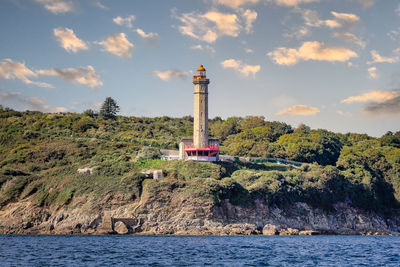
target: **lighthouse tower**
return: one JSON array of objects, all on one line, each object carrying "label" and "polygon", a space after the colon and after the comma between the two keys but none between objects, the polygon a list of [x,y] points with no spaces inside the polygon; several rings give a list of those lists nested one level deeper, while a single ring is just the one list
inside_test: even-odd
[{"label": "lighthouse tower", "polygon": [[219,161],[219,139],[208,138],[208,84],[210,83],[206,76],[206,70],[201,64],[197,71],[196,75],[193,76],[194,92],[194,104],[193,139],[186,138],[182,138],[179,148],[179,159],[202,161]]},{"label": "lighthouse tower", "polygon": [[194,118],[193,139],[193,143],[194,147],[199,148],[204,148],[208,147],[208,89],[209,79],[206,78],[206,71],[202,64],[197,70],[197,75],[193,75],[194,93]]}]

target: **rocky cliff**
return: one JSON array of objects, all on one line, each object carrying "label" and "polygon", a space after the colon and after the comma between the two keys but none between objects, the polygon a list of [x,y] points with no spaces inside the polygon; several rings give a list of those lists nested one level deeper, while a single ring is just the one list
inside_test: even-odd
[{"label": "rocky cliff", "polygon": [[227,200],[223,200],[219,205],[192,197],[184,198],[177,190],[163,192],[155,196],[144,191],[140,198],[132,200],[130,195],[119,194],[115,195],[108,194],[99,199],[88,196],[75,197],[68,206],[54,207],[40,207],[28,198],[17,202],[9,203],[0,210],[0,233],[71,234],[93,234],[116,233],[124,234],[199,235],[234,235],[238,234],[249,235],[257,234],[272,235],[303,235],[326,234],[398,234],[400,230],[400,216],[393,216],[385,218],[375,213],[367,212],[352,207],[344,203],[337,203],[332,211],[327,212],[304,203],[298,202],[285,208],[272,207],[262,200],[256,200],[247,205],[233,205]]}]

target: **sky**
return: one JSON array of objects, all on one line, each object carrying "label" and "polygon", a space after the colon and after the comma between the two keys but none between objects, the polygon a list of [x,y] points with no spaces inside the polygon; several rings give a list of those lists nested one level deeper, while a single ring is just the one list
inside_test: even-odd
[{"label": "sky", "polygon": [[390,0],[167,0],[1,0],[0,8],[0,105],[18,110],[39,110],[45,112],[82,112],[87,109],[98,110],[102,102],[109,96],[116,100],[121,109],[120,114],[130,116],[160,116],[181,117],[193,114],[193,86],[191,77],[201,63],[205,66],[209,80],[209,116],[225,118],[235,116],[264,116],[266,120],[285,122],[295,127],[302,123],[314,128],[321,128],[343,133],[354,132],[380,136],[389,131],[400,131],[400,0]]}]

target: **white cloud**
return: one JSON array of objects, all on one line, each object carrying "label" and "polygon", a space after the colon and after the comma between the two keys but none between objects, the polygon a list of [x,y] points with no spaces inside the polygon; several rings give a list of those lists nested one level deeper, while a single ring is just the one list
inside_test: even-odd
[{"label": "white cloud", "polygon": [[46,9],[54,14],[59,14],[64,13],[71,12],[75,10],[75,6],[74,5],[71,1],[59,0],[34,0],[38,3],[42,4],[44,7]]},{"label": "white cloud", "polygon": [[[388,57],[384,57],[379,54],[376,50],[372,50],[371,53],[372,61],[368,62],[367,63],[367,64],[380,63],[395,63],[399,61],[399,57],[398,56]],[[396,53],[396,50],[392,51],[395,53]]]},{"label": "white cloud", "polygon": [[36,78],[38,75],[27,67],[26,68],[25,63],[16,62],[10,59],[4,59],[4,60],[0,62],[0,79],[6,79],[4,80],[14,79],[18,79],[20,80],[26,84],[30,84],[42,87],[53,88],[51,84],[40,82],[30,80],[30,78]]},{"label": "white cloud", "polygon": [[353,96],[347,98],[341,101],[343,103],[364,102],[369,102],[369,101],[378,103],[382,103],[393,99],[399,96],[399,94],[395,91],[370,91],[361,95]]},{"label": "white cloud", "polygon": [[135,19],[135,17],[134,15],[130,15],[124,18],[119,16],[113,18],[113,22],[121,26],[125,26],[126,27],[131,28],[133,27],[132,23]]},{"label": "white cloud", "polygon": [[301,13],[304,20],[306,26],[313,27],[318,27],[325,26],[329,28],[340,28],[345,27],[347,29],[359,22],[360,18],[357,15],[349,13],[341,13],[330,11],[334,18],[334,19],[321,20],[317,12],[312,10],[297,8],[296,11]]},{"label": "white cloud", "polygon": [[245,48],[245,52],[248,54],[254,53],[254,50],[249,48]]},{"label": "white cloud", "polygon": [[254,79],[256,74],[256,73],[260,71],[260,65],[251,65],[245,64],[238,60],[232,59],[228,59],[223,61],[222,60],[221,64],[223,68],[231,68],[233,69],[242,75],[246,77],[248,77],[251,75]]},{"label": "white cloud", "polygon": [[159,35],[156,33],[151,32],[149,33],[145,33],[142,29],[138,28],[136,31],[143,39],[150,43],[154,43],[158,42],[159,38]]},{"label": "white cloud", "polygon": [[98,42],[97,43],[103,46],[104,50],[112,54],[122,57],[127,58],[131,58],[132,56],[134,45],[131,43],[129,41],[126,37],[125,33],[118,33],[120,34],[109,35],[104,41]]},{"label": "white cloud", "polygon": [[72,29],[66,28],[56,28],[54,29],[53,30],[54,36],[56,37],[60,44],[62,48],[64,48],[66,51],[75,53],[79,51],[80,50],[86,50],[89,48],[88,47],[85,42],[84,42],[77,37]]},{"label": "white cloud", "polygon": [[357,15],[350,13],[340,13],[332,11],[331,12],[331,13],[336,19],[344,21],[350,23],[358,23],[360,19]]},{"label": "white cloud", "polygon": [[192,46],[191,49],[194,50],[198,50],[203,51],[211,55],[214,55],[216,51],[215,50],[215,49],[208,45],[203,45],[197,44],[199,45]]},{"label": "white cloud", "polygon": [[84,67],[73,68],[61,69],[56,69],[56,68],[44,70],[39,70],[37,73],[44,76],[55,76],[63,80],[74,83],[78,83],[93,88],[98,87],[103,85],[103,83],[100,79],[99,75],[93,67],[89,65],[90,66]]},{"label": "white cloud", "polygon": [[186,79],[188,77],[188,73],[175,69],[171,69],[169,70],[161,71],[157,70],[153,71],[153,75],[161,79],[162,80],[167,81],[171,79],[172,78]]},{"label": "white cloud", "polygon": [[227,14],[216,11],[209,11],[203,15],[203,17],[210,21],[214,22],[218,30],[223,34],[236,37],[239,33],[241,27],[238,22],[238,19],[236,14]]},{"label": "white cloud", "polygon": [[333,37],[338,38],[350,43],[353,43],[360,46],[361,48],[365,48],[366,46],[366,42],[362,40],[358,37],[352,33],[348,32],[335,32],[333,35]]},{"label": "white cloud", "polygon": [[303,4],[315,2],[319,2],[319,0],[274,0],[274,1],[277,5],[286,6],[291,6],[289,7],[298,6],[299,4]]},{"label": "white cloud", "polygon": [[295,105],[293,106],[278,112],[277,115],[299,115],[304,116],[315,115],[321,111],[318,108],[304,105]]},{"label": "white cloud", "polygon": [[280,47],[271,52],[267,53],[275,62],[276,64],[283,65],[293,65],[297,64],[300,60],[308,61],[306,60],[327,61],[347,61],[352,58],[359,56],[355,52],[347,48],[334,46],[315,41],[313,42],[304,42],[301,47],[297,49],[293,48]]},{"label": "white cloud", "polygon": [[258,15],[257,12],[247,9],[242,14],[242,15],[245,19],[245,29],[247,33],[251,33],[252,31],[254,21],[256,20]]},{"label": "white cloud", "polygon": [[244,5],[251,4],[256,4],[260,1],[258,0],[214,0],[214,3],[221,5],[227,6],[230,7],[234,9],[236,9]]},{"label": "white cloud", "polygon": [[185,13],[180,16],[173,15],[184,24],[178,27],[179,31],[184,35],[190,36],[190,37],[210,43],[214,42],[220,37],[225,35],[228,36],[237,37],[243,27],[240,23],[238,16],[235,14],[226,13],[222,13],[217,11],[209,11],[209,12],[202,14],[194,12],[189,13]]},{"label": "white cloud", "polygon": [[35,97],[31,97],[29,98],[21,96],[20,93],[16,92],[10,92],[0,91],[0,98],[1,102],[6,102],[19,104],[31,109],[37,110],[45,112],[65,112],[68,110],[64,107],[60,107],[52,108],[45,103],[42,99]]},{"label": "white cloud", "polygon": [[370,78],[373,79],[377,79],[379,76],[377,72],[377,68],[375,67],[372,67],[368,68],[368,73]]}]

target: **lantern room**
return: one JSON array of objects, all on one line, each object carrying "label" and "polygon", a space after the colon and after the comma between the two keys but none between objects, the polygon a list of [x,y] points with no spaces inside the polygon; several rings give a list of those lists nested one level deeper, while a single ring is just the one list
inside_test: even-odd
[{"label": "lantern room", "polygon": [[194,75],[193,78],[196,79],[205,79],[206,77],[206,70],[203,65],[199,65],[201,66],[197,69],[197,75]]}]

